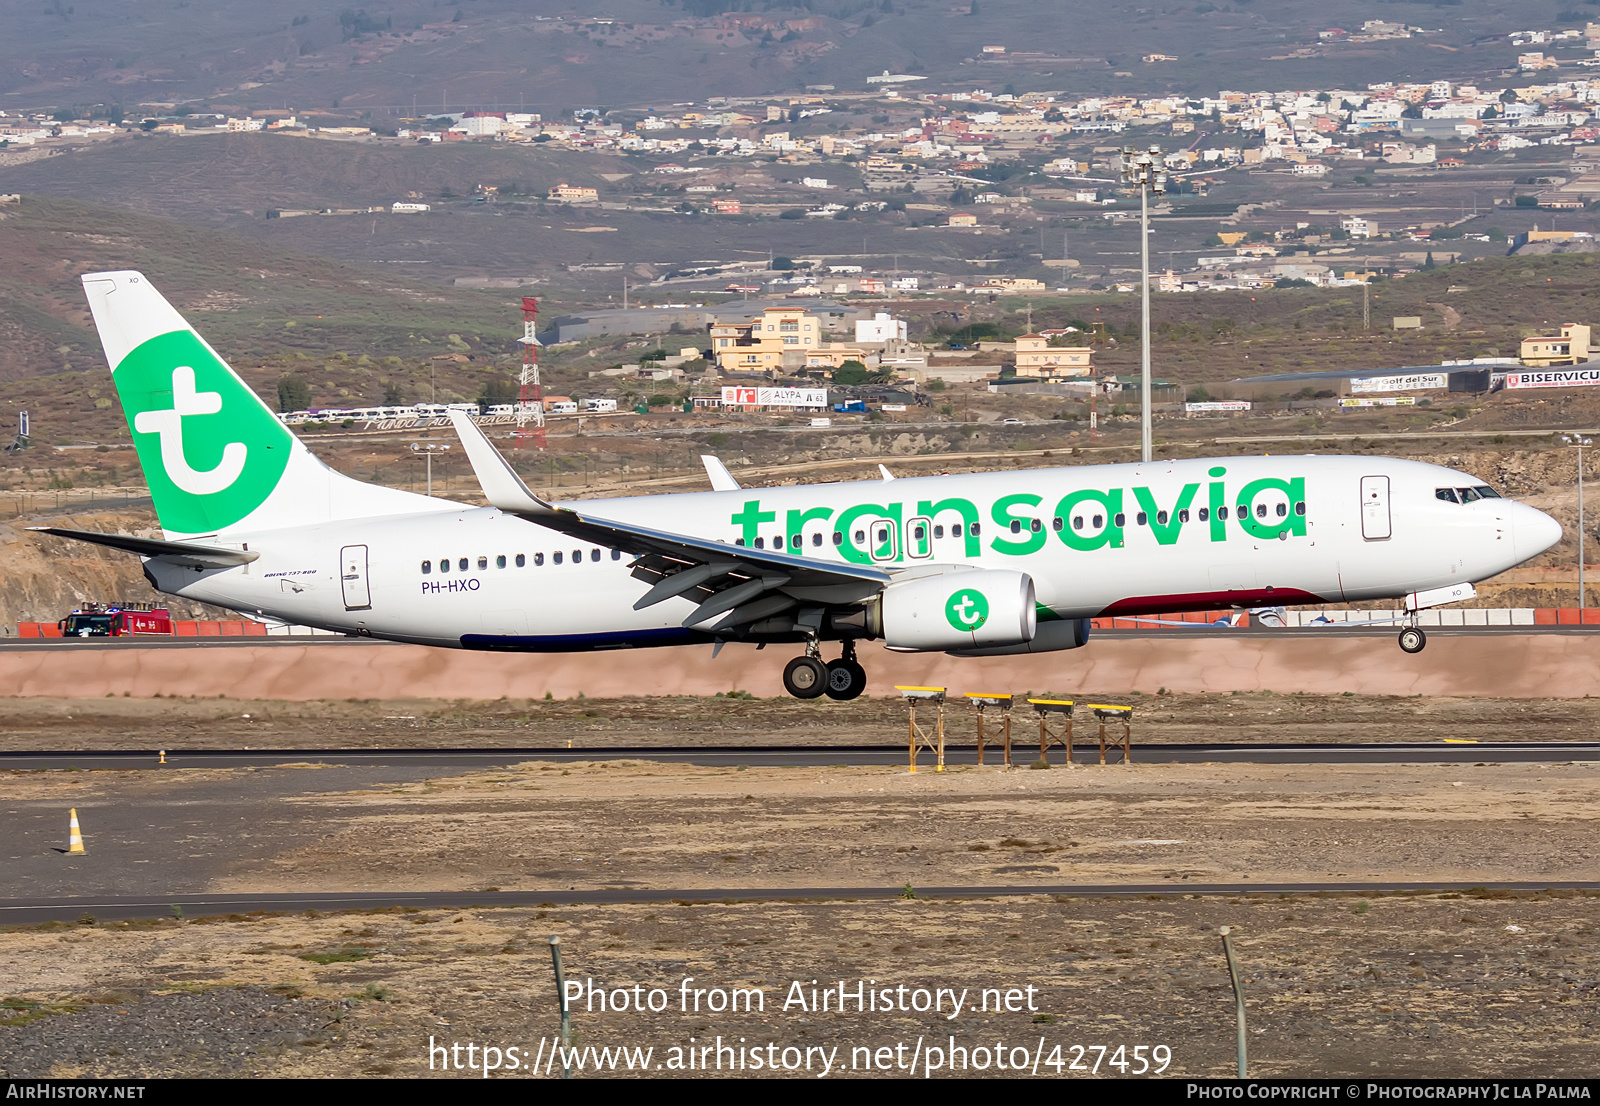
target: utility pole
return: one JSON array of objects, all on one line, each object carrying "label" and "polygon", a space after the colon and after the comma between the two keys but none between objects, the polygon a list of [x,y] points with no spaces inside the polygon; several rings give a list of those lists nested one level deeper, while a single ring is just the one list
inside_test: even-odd
[{"label": "utility pole", "polygon": [[[543,399],[537,356],[538,342],[536,335],[537,302],[535,298],[523,297],[522,304],[524,318],[523,363],[519,379],[519,394],[516,409],[516,427],[514,438],[516,448],[524,448],[531,441],[537,449],[543,451],[546,444]],[[533,425],[531,430],[527,428],[530,421]]]},{"label": "utility pole", "polygon": [[432,494],[432,485],[431,470],[433,457],[437,454],[443,454],[449,451],[451,445],[447,444],[429,443],[425,445],[412,444],[411,448],[414,454],[419,454],[425,457],[426,469],[426,493],[430,498]]},{"label": "utility pole", "polygon": [[1366,331],[1370,330],[1370,272],[1363,281],[1363,330]]},{"label": "utility pole", "polygon": [[1148,198],[1153,191],[1157,196],[1165,193],[1168,178],[1162,167],[1160,147],[1152,145],[1146,152],[1138,153],[1130,146],[1122,150],[1122,174],[1124,183],[1139,188],[1141,204],[1141,460],[1148,463],[1152,458],[1151,407],[1151,357]]}]

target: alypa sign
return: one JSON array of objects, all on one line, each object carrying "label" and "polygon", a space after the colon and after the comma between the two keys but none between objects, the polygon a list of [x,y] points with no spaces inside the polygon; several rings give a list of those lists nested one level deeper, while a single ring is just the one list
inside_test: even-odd
[{"label": "alypa sign", "polygon": [[825,408],[827,404],[827,389],[768,387],[722,387],[722,401],[724,406],[810,408]]}]

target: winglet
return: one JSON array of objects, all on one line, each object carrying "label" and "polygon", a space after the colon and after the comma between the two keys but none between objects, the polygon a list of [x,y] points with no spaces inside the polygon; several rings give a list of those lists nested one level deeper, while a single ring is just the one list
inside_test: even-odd
[{"label": "winglet", "polygon": [[467,412],[451,409],[448,414],[486,497],[492,505],[506,512],[521,515],[551,515],[557,509],[529,490],[521,478],[489,441]]},{"label": "winglet", "polygon": [[878,463],[878,468],[881,474],[882,480],[886,482],[896,479],[884,464]]},{"label": "winglet", "polygon": [[701,455],[701,459],[714,491],[731,491],[740,490],[740,486],[722,461],[714,455]]}]

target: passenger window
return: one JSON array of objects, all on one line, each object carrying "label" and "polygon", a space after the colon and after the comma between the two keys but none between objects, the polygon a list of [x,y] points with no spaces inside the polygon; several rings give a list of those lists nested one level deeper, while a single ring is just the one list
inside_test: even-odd
[{"label": "passenger window", "polygon": [[1275,505],[1275,512],[1278,517],[1285,517],[1288,512],[1288,503],[1280,502]]},{"label": "passenger window", "polygon": [[1248,518],[1250,515],[1250,509],[1248,504],[1240,503],[1237,508],[1237,517],[1240,519]]},{"label": "passenger window", "polygon": [[1183,509],[1178,512],[1178,520],[1180,524],[1187,523],[1190,521],[1190,513],[1188,509]]},{"label": "passenger window", "polygon": [[428,560],[421,561],[421,570],[422,574],[431,574],[432,570],[432,563]]},{"label": "passenger window", "polygon": [[1205,522],[1209,520],[1209,508],[1203,508],[1198,509],[1198,521]]},{"label": "passenger window", "polygon": [[441,573],[447,573],[450,569],[450,560],[447,558],[441,558],[439,562],[439,569]]},{"label": "passenger window", "polygon": [[622,556],[622,551],[619,549],[611,549],[611,559],[614,561],[619,561]]},{"label": "passenger window", "polygon": [[1042,522],[1038,519],[1031,519],[1029,525],[1030,531],[1034,533],[1038,533],[1042,531]]},{"label": "passenger window", "polygon": [[926,540],[927,536],[927,531],[925,526],[920,525],[914,528],[914,536],[915,540],[920,541]]},{"label": "passenger window", "polygon": [[757,549],[765,549],[765,542],[764,538],[757,536],[754,540],[754,547]]},{"label": "passenger window", "polygon": [[1059,532],[1063,529],[1064,523],[1063,519],[1059,516],[1055,516],[1052,520],[1052,527],[1054,531]]},{"label": "passenger window", "polygon": [[1121,527],[1125,526],[1125,513],[1117,513],[1114,518],[1115,524],[1117,527]]},{"label": "passenger window", "polygon": [[1306,506],[1303,500],[1295,503],[1295,514],[1298,516],[1304,516],[1306,512]]},{"label": "passenger window", "polygon": [[507,559],[505,555],[497,555],[496,560],[496,567],[500,569],[507,567]]},{"label": "passenger window", "polygon": [[962,524],[954,524],[951,528],[951,536],[958,538],[962,536]]},{"label": "passenger window", "polygon": [[[534,565],[537,567],[542,567],[545,560],[545,554],[542,552],[536,552],[534,555]],[[517,559],[518,567],[523,567],[523,558],[520,554]]]},{"label": "passenger window", "polygon": [[467,571],[469,564],[468,558],[463,557],[458,560],[458,568],[462,571]]},{"label": "passenger window", "polygon": [[563,563],[563,553],[560,551],[555,551],[552,555],[552,564],[559,565]]},{"label": "passenger window", "polygon": [[[515,564],[517,568],[525,567],[526,563],[526,555],[518,553],[515,558]],[[542,554],[536,554],[536,563],[542,563]]]},{"label": "passenger window", "polygon": [[591,562],[599,562],[601,559],[601,552],[597,547],[591,550],[590,558]]},{"label": "passenger window", "polygon": [[745,542],[743,538],[739,538],[735,539],[735,545],[741,547],[745,546]]},{"label": "passenger window", "polygon": [[[969,526],[969,534],[974,537],[978,537],[980,534],[980,524],[975,522]],[[960,536],[958,531],[955,536]]]},{"label": "passenger window", "polygon": [[821,532],[817,532],[812,535],[812,543],[813,547],[820,547],[823,543]]},{"label": "passenger window", "polygon": [[572,552],[572,563],[577,564],[582,563],[582,551],[578,549],[574,549]]},{"label": "passenger window", "polygon": [[1137,525],[1142,526],[1147,525],[1147,513],[1141,511],[1136,514],[1135,520]]},{"label": "passenger window", "polygon": [[488,566],[488,560],[486,556],[479,556],[477,560],[477,568],[481,571],[486,570]]},{"label": "passenger window", "polygon": [[865,541],[865,530],[856,530],[854,533],[854,541],[859,544]]},{"label": "passenger window", "polygon": [[1228,507],[1219,507],[1217,511],[1217,516],[1219,520],[1227,521],[1229,514]]},{"label": "passenger window", "polygon": [[1263,518],[1267,517],[1268,511],[1267,504],[1263,503],[1256,504],[1256,516],[1259,518]]},{"label": "passenger window", "polygon": [[1018,520],[1012,520],[1010,524],[1010,531],[1014,534],[1019,534],[1021,531],[1021,522]]},{"label": "passenger window", "polygon": [[1458,502],[1454,488],[1436,488],[1435,493],[1436,499],[1453,504]]},{"label": "passenger window", "polygon": [[942,539],[944,536],[944,527],[941,525],[935,525],[933,529],[933,535],[935,539]]},{"label": "passenger window", "polygon": [[1099,514],[1095,514],[1092,518],[1092,526],[1097,529],[1101,528],[1103,525],[1103,516]]},{"label": "passenger window", "polygon": [[1083,529],[1084,521],[1083,516],[1074,516],[1072,522],[1073,528],[1080,531]]},{"label": "passenger window", "polygon": [[832,541],[834,546],[840,546],[843,542],[843,534],[839,531],[834,531],[832,535]]},{"label": "passenger window", "polygon": [[1168,513],[1165,511],[1159,511],[1157,514],[1157,523],[1161,525],[1167,524],[1168,520]]}]

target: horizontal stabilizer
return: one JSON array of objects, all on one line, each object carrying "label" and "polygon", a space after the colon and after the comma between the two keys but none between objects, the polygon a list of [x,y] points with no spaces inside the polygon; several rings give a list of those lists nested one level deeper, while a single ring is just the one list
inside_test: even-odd
[{"label": "horizontal stabilizer", "polygon": [[193,543],[170,541],[55,527],[28,527],[33,531],[135,553],[145,557],[158,558],[185,567],[208,568],[229,568],[251,563],[259,558],[260,552],[207,546]]}]

